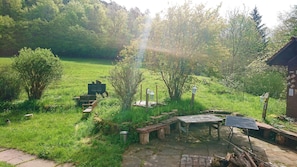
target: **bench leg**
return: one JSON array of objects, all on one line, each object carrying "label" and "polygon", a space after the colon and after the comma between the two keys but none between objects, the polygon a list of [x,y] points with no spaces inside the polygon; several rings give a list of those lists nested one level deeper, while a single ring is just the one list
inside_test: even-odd
[{"label": "bench leg", "polygon": [[139,135],[140,139],[140,142],[141,144],[145,144],[149,143],[149,133],[140,133],[140,137]]},{"label": "bench leg", "polygon": [[169,125],[165,127],[165,134],[170,134],[170,129],[171,131],[170,126],[171,125]]},{"label": "bench leg", "polygon": [[217,130],[218,136],[218,140],[220,140],[220,132],[221,122],[218,122],[217,125]]},{"label": "bench leg", "polygon": [[162,128],[158,130],[158,138],[162,140],[165,139],[165,132],[164,128]]}]

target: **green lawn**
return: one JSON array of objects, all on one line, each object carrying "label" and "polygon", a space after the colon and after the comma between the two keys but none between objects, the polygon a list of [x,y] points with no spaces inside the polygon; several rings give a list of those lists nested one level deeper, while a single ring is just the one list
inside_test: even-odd
[{"label": "green lawn", "polygon": [[[92,133],[94,126],[92,119],[83,119],[82,111],[81,107],[76,107],[73,97],[78,95],[87,94],[87,84],[97,80],[107,83],[108,79],[109,69],[112,67],[110,62],[105,61],[101,63],[97,60],[82,61],[78,60],[63,60],[64,74],[61,80],[56,83],[51,84],[44,94],[42,99],[35,104],[26,102],[26,96],[24,92],[21,96],[20,100],[16,101],[14,105],[9,107],[0,113],[0,147],[14,148],[25,151],[29,153],[37,155],[42,158],[54,160],[58,162],[73,162],[78,166],[94,166],[94,164],[100,164],[103,166],[120,166],[121,162],[121,158],[124,148],[117,140],[113,143],[112,137],[94,134]],[[0,66],[11,62],[10,58],[0,58]],[[23,116],[28,113],[33,113],[33,118],[27,119]],[[7,119],[11,120],[11,125],[6,125],[5,121]],[[109,161],[104,161],[104,159],[109,159]],[[99,110],[98,106],[95,111]]]},{"label": "green lawn", "polygon": [[[171,102],[164,106],[151,109],[147,112],[142,108],[134,107],[131,111],[119,112],[119,104],[113,90],[108,81],[109,71],[112,67],[112,63],[107,61],[96,60],[66,59],[62,61],[64,68],[64,73],[62,79],[56,83],[51,84],[44,94],[42,99],[36,103],[26,102],[26,94],[23,92],[19,100],[15,101],[13,105],[5,106],[0,113],[0,147],[14,148],[25,151],[29,153],[37,155],[42,158],[54,160],[58,162],[72,162],[79,166],[121,166],[122,154],[127,145],[123,145],[120,141],[118,133],[106,134],[105,128],[108,130],[109,126],[97,127],[93,120],[95,114],[112,123],[130,122],[134,128],[149,120],[149,115],[157,115],[175,108],[179,110],[179,114],[197,114],[202,110],[213,109],[237,112],[256,119],[261,120],[262,109],[263,105],[260,101],[259,97],[230,90],[221,85],[217,80],[204,77],[199,77],[200,82],[196,84],[198,90],[195,99],[194,109],[190,109],[190,102],[191,94],[190,90],[184,94],[181,102]],[[73,97],[87,93],[87,84],[99,79],[102,83],[107,83],[107,90],[110,96],[105,99],[100,98],[100,102],[90,117],[86,118],[82,115],[82,111],[81,107],[76,107]],[[165,87],[157,76],[152,76],[147,70],[145,73],[145,79],[142,84],[143,91],[147,88],[154,90],[158,86],[158,96],[159,102],[166,100],[168,97]],[[270,98],[269,103],[267,117],[268,122],[277,124],[281,123],[275,117],[285,113],[285,101]],[[138,142],[137,133],[131,131],[128,143]],[[0,58],[0,66],[11,63],[11,59],[6,58]],[[27,119],[23,116],[28,113],[34,113],[33,118]],[[283,123],[287,127],[293,129],[297,128],[288,123]],[[4,121],[9,118],[12,124],[8,125]],[[121,125],[120,128],[128,128]],[[136,100],[140,99],[137,94]]]}]

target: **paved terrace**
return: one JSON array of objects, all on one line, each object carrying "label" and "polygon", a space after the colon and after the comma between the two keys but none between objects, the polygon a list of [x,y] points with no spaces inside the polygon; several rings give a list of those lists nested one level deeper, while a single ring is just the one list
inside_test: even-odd
[{"label": "paved terrace", "polygon": [[[149,144],[146,145],[136,144],[129,146],[128,150],[124,153],[122,165],[124,167],[140,167],[138,166],[147,167],[186,167],[203,166],[201,165],[197,165],[202,159],[204,162],[208,161],[207,157],[212,157],[215,155],[225,157],[228,152],[233,153],[232,146],[228,147],[228,143],[223,139],[227,139],[229,129],[225,125],[221,129],[221,140],[217,142],[217,133],[212,133],[213,137],[208,137],[208,127],[192,126],[189,137],[187,141],[182,137],[180,137],[178,132],[174,131],[162,141],[158,139],[151,140]],[[270,143],[261,140],[253,137],[250,138],[253,146],[254,151],[253,153],[257,154],[257,157],[266,162],[271,162],[276,167],[297,167],[297,148],[293,148],[291,149]],[[247,136],[238,129],[234,129],[233,143],[246,149],[250,148],[249,145]]]}]

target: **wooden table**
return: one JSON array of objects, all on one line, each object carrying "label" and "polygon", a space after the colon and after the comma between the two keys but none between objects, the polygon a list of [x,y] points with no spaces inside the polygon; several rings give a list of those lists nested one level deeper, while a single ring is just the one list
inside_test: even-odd
[{"label": "wooden table", "polygon": [[[202,124],[200,123],[208,124],[209,126],[209,135],[211,135],[211,128],[214,127],[217,129],[218,136],[218,140],[220,140],[220,129],[221,123],[223,120],[223,119],[214,115],[208,114],[203,114],[199,115],[197,115],[181,116],[176,118],[179,120],[178,124],[180,135],[182,134],[182,131],[186,133],[187,137],[188,137],[189,132],[189,128],[190,124]],[[182,123],[186,124],[184,125],[186,126],[182,126]]]},{"label": "wooden table", "polygon": [[245,129],[247,133],[248,139],[250,146],[251,150],[253,150],[249,135],[249,129],[255,130],[259,130],[259,129],[257,125],[255,120],[251,118],[244,117],[232,116],[227,116],[226,118],[225,125],[230,127],[230,133],[228,137],[230,142],[232,142],[233,132],[233,127],[239,128],[241,129]]}]

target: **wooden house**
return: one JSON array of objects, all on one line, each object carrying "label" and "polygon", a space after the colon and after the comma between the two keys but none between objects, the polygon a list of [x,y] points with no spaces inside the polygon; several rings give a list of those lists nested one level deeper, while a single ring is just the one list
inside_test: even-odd
[{"label": "wooden house", "polygon": [[297,83],[296,85],[297,79],[297,37],[292,37],[290,41],[282,48],[270,58],[267,62],[268,65],[277,65],[286,66],[288,71],[287,78],[287,100],[286,115],[293,118],[297,119]]}]

